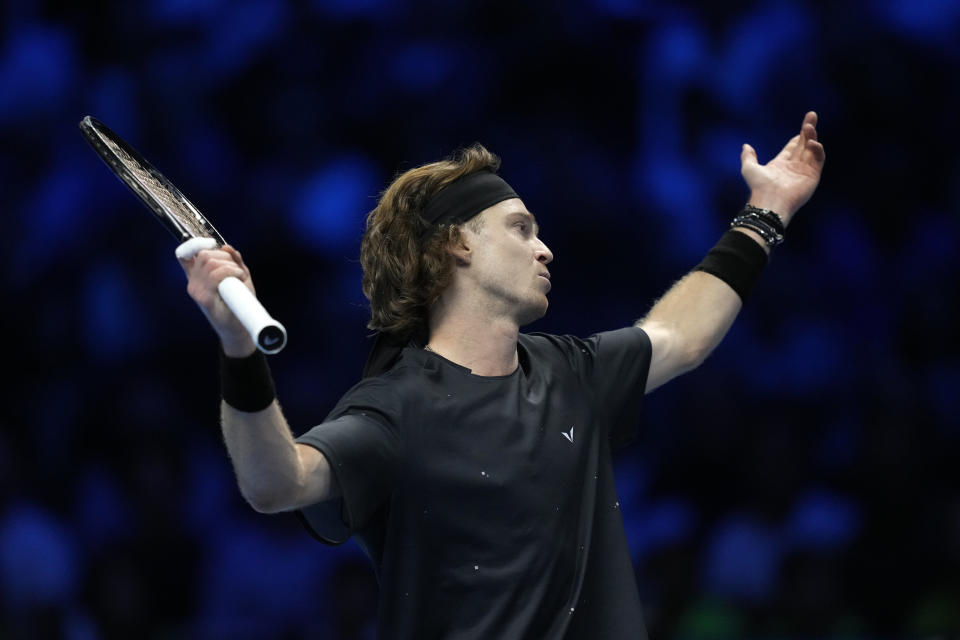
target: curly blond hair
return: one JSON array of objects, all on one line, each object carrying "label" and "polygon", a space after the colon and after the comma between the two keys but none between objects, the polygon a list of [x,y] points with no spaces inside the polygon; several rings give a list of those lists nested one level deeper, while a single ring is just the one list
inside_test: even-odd
[{"label": "curly blond hair", "polygon": [[[426,330],[430,307],[450,283],[454,269],[454,258],[445,248],[460,240],[461,224],[442,224],[434,227],[419,215],[435,195],[448,184],[465,175],[483,170],[498,171],[501,159],[477,142],[454,153],[446,159],[413,168],[399,175],[381,195],[377,205],[367,216],[365,232],[361,243],[362,291],[370,303],[371,316],[367,326],[372,329],[403,336]],[[477,232],[483,220],[475,217],[465,224]]]}]

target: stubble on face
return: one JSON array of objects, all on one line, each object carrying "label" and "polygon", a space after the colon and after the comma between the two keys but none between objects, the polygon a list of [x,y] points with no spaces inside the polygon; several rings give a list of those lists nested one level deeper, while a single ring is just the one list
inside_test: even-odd
[{"label": "stubble on face", "polygon": [[547,292],[550,287],[540,276],[546,269],[545,263],[537,259],[538,246],[546,248],[537,238],[538,228],[534,219],[519,200],[510,200],[495,206],[481,213],[479,233],[471,234],[476,250],[471,267],[476,269],[472,276],[482,294],[482,298],[492,315],[510,315],[519,327],[544,317],[548,307]]}]

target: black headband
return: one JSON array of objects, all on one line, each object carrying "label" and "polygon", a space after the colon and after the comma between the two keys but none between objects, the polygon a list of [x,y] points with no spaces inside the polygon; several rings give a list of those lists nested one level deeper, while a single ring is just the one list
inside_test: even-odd
[{"label": "black headband", "polygon": [[448,223],[458,224],[465,222],[487,208],[505,200],[519,197],[509,184],[490,170],[481,170],[461,177],[449,184],[433,197],[421,216],[433,225]]}]

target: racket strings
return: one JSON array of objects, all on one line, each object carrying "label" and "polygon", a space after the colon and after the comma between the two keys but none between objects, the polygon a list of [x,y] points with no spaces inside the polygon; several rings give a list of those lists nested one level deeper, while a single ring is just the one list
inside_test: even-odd
[{"label": "racket strings", "polygon": [[209,225],[203,217],[190,206],[172,183],[160,176],[150,167],[146,167],[113,140],[106,136],[105,141],[118,162],[131,174],[134,179],[168,214],[176,219],[185,229],[188,234],[193,237],[216,237],[220,236]]}]

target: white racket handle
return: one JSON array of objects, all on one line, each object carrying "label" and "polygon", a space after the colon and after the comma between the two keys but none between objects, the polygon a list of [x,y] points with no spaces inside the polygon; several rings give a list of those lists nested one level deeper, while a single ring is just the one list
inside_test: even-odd
[{"label": "white racket handle", "polygon": [[218,291],[224,302],[245,328],[261,351],[268,354],[275,354],[285,347],[287,339],[287,334],[284,326],[272,318],[252,292],[236,277],[228,276],[218,284]]}]

